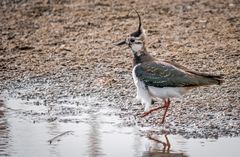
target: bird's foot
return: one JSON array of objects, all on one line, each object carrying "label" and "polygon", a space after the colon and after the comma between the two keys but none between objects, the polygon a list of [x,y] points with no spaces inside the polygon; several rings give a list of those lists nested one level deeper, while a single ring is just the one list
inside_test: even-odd
[{"label": "bird's foot", "polygon": [[164,124],[165,122],[165,118],[161,118],[163,119],[156,120],[155,123],[156,124]]}]

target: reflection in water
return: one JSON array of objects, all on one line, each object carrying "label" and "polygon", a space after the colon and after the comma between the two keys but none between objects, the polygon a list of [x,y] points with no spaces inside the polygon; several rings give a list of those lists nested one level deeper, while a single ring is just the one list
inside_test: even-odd
[{"label": "reflection in water", "polygon": [[[61,131],[59,127],[59,122],[58,124],[55,120],[57,119],[55,115],[53,110],[53,106],[50,104],[46,105],[47,107],[47,119],[49,123],[47,124],[46,129],[47,127],[47,132],[50,136],[54,136],[58,135]],[[49,149],[49,153],[52,155],[55,155],[60,156],[60,154],[57,148],[57,145],[55,144],[51,144]]]},{"label": "reflection in water", "polygon": [[[149,134],[147,135],[148,139],[149,139],[155,142],[155,146],[154,144],[153,146],[149,151],[143,152],[143,153],[142,157],[186,157],[188,156],[182,153],[178,153],[172,152],[170,151],[171,145],[169,140],[167,136],[168,135],[163,135],[165,139],[164,141],[162,140],[157,139],[159,138],[152,136],[154,135]],[[162,145],[163,147],[161,150]]]},{"label": "reflection in water", "polygon": [[100,137],[101,139],[100,132],[100,127],[98,119],[98,114],[90,113],[89,117],[90,121],[90,128],[88,136],[88,152],[87,154],[91,157],[102,156],[103,154],[102,155],[101,150],[100,146],[101,144]]},{"label": "reflection in water", "polygon": [[162,144],[163,146],[162,152],[165,153],[169,153],[170,151],[171,144],[170,143],[168,139],[167,135],[164,135],[165,139],[165,141],[162,141],[156,138],[149,134],[147,135],[148,139],[149,139],[153,141],[157,144]]},{"label": "reflection in water", "polygon": [[[58,123],[52,122],[47,124],[49,125],[46,127],[48,130],[48,134],[52,136],[53,136],[59,133],[60,131],[58,125]],[[49,149],[50,154],[60,156],[59,151],[57,151],[57,149],[56,145],[52,144]]]},{"label": "reflection in water", "polygon": [[[141,149],[142,141],[141,136],[135,135],[134,140],[134,147],[133,145],[134,152],[134,156],[136,156],[136,157],[141,155],[139,155],[141,151]],[[135,127],[134,129],[134,132],[138,132],[138,129],[137,131]]]},{"label": "reflection in water", "polygon": [[166,153],[159,151],[160,152],[157,151],[155,152],[144,152],[142,157],[188,157],[182,153]]},{"label": "reflection in water", "polygon": [[0,156],[9,156],[8,152],[6,150],[8,149],[9,143],[9,130],[7,120],[5,116],[5,109],[3,101],[4,100],[0,100]]}]

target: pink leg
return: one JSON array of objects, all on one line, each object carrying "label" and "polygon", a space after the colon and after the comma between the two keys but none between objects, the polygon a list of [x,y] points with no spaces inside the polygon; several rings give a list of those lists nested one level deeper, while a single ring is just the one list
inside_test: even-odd
[{"label": "pink leg", "polygon": [[141,118],[142,118],[148,115],[153,112],[158,110],[162,108],[165,108],[165,103],[164,106],[157,107],[152,109],[147,112],[144,112],[142,116],[141,114]]},{"label": "pink leg", "polygon": [[150,110],[146,112],[145,111],[141,117],[142,117],[142,118],[150,114],[151,113],[160,109],[168,107],[168,106],[167,102],[168,103],[165,99],[164,101],[164,105],[162,106],[157,107]]},{"label": "pink leg", "polygon": [[170,99],[169,98],[166,100],[164,100],[165,104],[164,106],[165,108],[164,114],[161,122],[162,125],[165,121],[166,115],[170,105]]}]

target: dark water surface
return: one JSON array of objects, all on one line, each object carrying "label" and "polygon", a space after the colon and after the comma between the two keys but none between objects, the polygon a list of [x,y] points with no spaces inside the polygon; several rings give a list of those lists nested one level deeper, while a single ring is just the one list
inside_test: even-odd
[{"label": "dark water surface", "polygon": [[[25,157],[83,157],[87,156],[92,157],[100,156],[109,157],[183,157],[187,156],[192,157],[198,157],[215,156],[220,157],[233,156],[239,156],[240,152],[239,146],[240,144],[240,138],[198,139],[186,139],[180,136],[174,135],[161,136],[152,134],[143,134],[141,130],[151,130],[151,128],[142,128],[137,126],[133,127],[123,127],[119,125],[121,121],[110,109],[100,107],[96,111],[88,110],[88,112],[81,110],[81,105],[77,107],[76,106],[62,103],[56,110],[60,111],[51,113],[51,109],[42,104],[41,100],[37,101],[24,101],[16,99],[2,98],[0,105],[0,156]],[[60,113],[64,110],[63,114]]]}]

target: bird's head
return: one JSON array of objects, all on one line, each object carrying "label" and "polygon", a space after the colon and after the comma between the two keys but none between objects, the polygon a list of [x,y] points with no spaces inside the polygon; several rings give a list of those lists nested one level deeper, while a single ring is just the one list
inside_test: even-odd
[{"label": "bird's head", "polygon": [[144,44],[144,31],[142,27],[142,25],[141,18],[138,12],[134,9],[134,10],[137,14],[138,15],[139,23],[137,31],[134,32],[129,35],[126,39],[115,44],[115,45],[119,46],[124,45],[128,45],[131,49],[134,52],[132,53],[136,53],[140,51],[145,49]]}]

